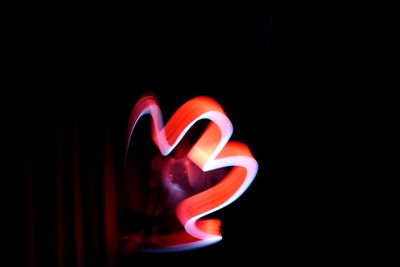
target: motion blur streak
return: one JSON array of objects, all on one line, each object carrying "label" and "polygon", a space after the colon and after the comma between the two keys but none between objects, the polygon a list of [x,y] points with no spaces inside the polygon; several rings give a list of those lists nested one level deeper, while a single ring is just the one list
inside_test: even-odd
[{"label": "motion blur streak", "polygon": [[176,215],[186,231],[162,236],[152,236],[148,242],[147,251],[178,251],[192,249],[209,245],[217,242],[222,239],[220,232],[220,221],[215,219],[200,219],[203,217],[228,205],[238,198],[246,190],[253,180],[258,170],[258,165],[247,146],[238,142],[228,142],[233,132],[232,124],[219,104],[213,99],[206,97],[197,97],[190,100],[176,111],[164,127],[162,114],[155,97],[151,95],[145,95],[137,103],[131,112],[127,137],[126,154],[127,155],[132,134],[139,119],[144,115],[149,114],[152,119],[152,139],[164,156],[169,155],[193,125],[199,120],[206,119],[210,121],[209,125],[188,153],[188,158],[204,171],[227,167],[232,167],[230,172],[216,185],[204,191],[194,195],[180,202],[175,211]]}]

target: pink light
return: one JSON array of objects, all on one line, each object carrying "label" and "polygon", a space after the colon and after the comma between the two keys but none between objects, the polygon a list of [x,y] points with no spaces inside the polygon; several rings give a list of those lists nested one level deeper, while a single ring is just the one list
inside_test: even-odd
[{"label": "pink light", "polygon": [[204,171],[208,171],[221,168],[232,167],[228,174],[216,185],[204,191],[183,200],[176,208],[175,212],[185,231],[161,236],[153,236],[146,240],[147,246],[144,250],[149,251],[177,251],[193,249],[216,243],[222,239],[220,232],[220,221],[215,219],[203,219],[201,218],[228,205],[240,197],[253,181],[258,169],[258,164],[245,144],[229,140],[233,131],[233,126],[221,107],[215,100],[207,97],[195,97],[180,107],[172,116],[165,126],[163,120],[161,111],[154,96],[146,95],[137,102],[130,115],[127,140],[126,153],[127,153],[132,134],[139,119],[146,114],[150,115],[152,119],[152,139],[164,156],[169,155],[193,125],[199,120],[206,119],[210,121],[209,125],[188,153],[188,158]]}]

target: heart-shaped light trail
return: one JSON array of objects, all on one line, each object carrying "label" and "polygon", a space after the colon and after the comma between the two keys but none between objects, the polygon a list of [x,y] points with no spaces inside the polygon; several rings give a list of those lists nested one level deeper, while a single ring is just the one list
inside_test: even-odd
[{"label": "heart-shaped light trail", "polygon": [[144,95],[136,104],[132,110],[129,121],[126,150],[127,154],[131,137],[137,123],[142,116],[148,114],[152,119],[152,138],[162,154],[166,157],[173,150],[188,131],[198,121],[204,119],[210,120],[209,124],[198,140],[188,153],[188,158],[204,171],[208,171],[220,168],[232,167],[225,177],[216,185],[184,200],[177,205],[175,212],[178,219],[184,227],[185,231],[159,236],[152,236],[146,241],[147,245],[144,250],[158,252],[187,250],[206,246],[217,242],[222,239],[220,232],[220,221],[216,219],[200,219],[203,217],[228,205],[240,197],[252,182],[258,170],[258,164],[245,144],[229,140],[233,131],[232,124],[219,104],[213,99],[201,96],[193,98],[179,108],[172,116],[164,127],[162,115],[156,98],[152,95]]}]

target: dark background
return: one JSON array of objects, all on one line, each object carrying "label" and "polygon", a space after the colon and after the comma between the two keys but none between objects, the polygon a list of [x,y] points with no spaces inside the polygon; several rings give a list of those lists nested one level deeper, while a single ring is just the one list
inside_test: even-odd
[{"label": "dark background", "polygon": [[[129,257],[118,256],[119,266],[130,266],[140,261],[186,263],[193,260],[206,263],[214,261],[224,262],[232,259],[253,258],[264,263],[313,262],[339,261],[350,256],[354,258],[376,258],[378,253],[367,252],[385,232],[377,225],[391,220],[389,211],[394,195],[384,193],[398,175],[399,148],[397,124],[398,102],[387,78],[389,71],[376,70],[388,52],[374,43],[391,42],[385,32],[372,31],[364,24],[351,23],[346,27],[336,21],[274,18],[270,16],[151,17],[94,15],[69,18],[29,18],[19,21],[15,42],[17,75],[10,91],[11,107],[8,111],[10,140],[14,152],[10,158],[17,164],[11,168],[10,191],[12,224],[17,228],[11,247],[17,252],[14,259],[29,266],[77,266],[77,260],[74,230],[76,187],[78,183],[82,213],[82,266],[106,266],[109,262],[104,227],[104,159],[106,143],[111,146],[115,183],[118,195],[118,180],[122,171],[124,136],[131,108],[144,92],[155,92],[166,120],[182,104],[193,96],[206,95],[215,99],[222,105],[234,126],[233,139],[247,143],[259,163],[259,172],[249,190],[233,204],[215,214],[222,219],[223,241],[210,247],[181,254],[135,254]],[[80,179],[73,180],[75,170]],[[63,240],[59,242],[61,228]]]}]

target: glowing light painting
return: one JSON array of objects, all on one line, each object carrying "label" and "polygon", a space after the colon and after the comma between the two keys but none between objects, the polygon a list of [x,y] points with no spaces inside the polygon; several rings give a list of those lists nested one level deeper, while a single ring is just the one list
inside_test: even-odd
[{"label": "glowing light painting", "polygon": [[[233,125],[222,108],[215,100],[207,97],[195,97],[180,107],[164,126],[162,114],[156,98],[152,95],[144,95],[136,104],[131,112],[126,143],[126,153],[127,153],[132,134],[140,118],[145,115],[150,115],[152,120],[152,139],[163,156],[167,157],[181,141],[195,123],[204,119],[209,121],[208,126],[194,144],[189,149],[187,155],[188,160],[193,166],[192,170],[197,167],[203,172],[207,172],[228,167],[229,171],[214,185],[179,201],[174,209],[174,214],[182,226],[182,230],[166,233],[151,235],[142,239],[141,250],[153,252],[180,251],[194,249],[213,244],[221,240],[220,226],[221,222],[217,219],[202,218],[207,215],[225,207],[242,195],[252,182],[258,170],[258,165],[247,146],[241,142],[229,141],[233,131]],[[196,176],[187,182],[192,185],[196,185]],[[181,192],[178,187],[174,192]]]}]

